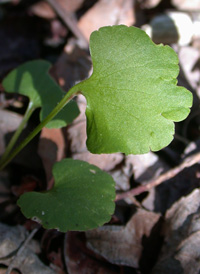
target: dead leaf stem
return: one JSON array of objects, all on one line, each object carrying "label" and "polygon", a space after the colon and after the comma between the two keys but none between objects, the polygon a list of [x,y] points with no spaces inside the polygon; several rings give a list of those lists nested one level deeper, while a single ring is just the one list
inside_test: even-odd
[{"label": "dead leaf stem", "polygon": [[17,251],[17,252],[13,258],[6,272],[6,274],[10,274],[12,270],[15,266],[15,262],[16,262],[18,256],[20,256],[20,255],[23,251],[27,245],[33,237],[38,230],[39,230],[41,226],[39,226],[37,227],[31,231],[31,232],[28,236],[23,243],[24,244],[21,244],[18,250]]},{"label": "dead leaf stem", "polygon": [[174,177],[178,174],[184,169],[190,167],[199,162],[200,162],[200,152],[186,158],[185,159],[181,164],[176,167],[171,169],[158,177],[146,182],[144,182],[144,184],[140,186],[125,192],[117,195],[115,201],[121,200],[127,198],[131,196],[135,196],[147,191],[148,191],[154,187],[155,187],[168,180]]},{"label": "dead leaf stem", "polygon": [[75,18],[72,13],[67,12],[59,3],[58,1],[54,0],[46,0],[51,6],[63,21],[66,25],[74,34],[77,38],[81,40],[84,47],[87,48],[88,48],[88,42],[87,40],[79,28],[77,24],[77,22]]}]

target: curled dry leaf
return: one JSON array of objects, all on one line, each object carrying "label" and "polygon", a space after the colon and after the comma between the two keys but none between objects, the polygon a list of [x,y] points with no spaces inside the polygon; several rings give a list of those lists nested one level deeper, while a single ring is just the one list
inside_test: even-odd
[{"label": "curled dry leaf", "polygon": [[65,152],[65,143],[63,135],[61,129],[53,129],[43,128],[40,137],[38,149],[38,153],[40,156],[42,160],[45,170],[46,174],[47,182],[52,178],[52,168],[54,163],[61,160],[64,156]]},{"label": "curled dry leaf", "polygon": [[152,152],[150,152],[145,154],[139,155],[129,155],[125,157],[125,164],[127,169],[133,174],[134,174],[134,179],[141,182],[144,181],[149,180],[157,175],[157,176],[164,171],[168,169],[168,168],[167,164],[158,157],[159,156]]},{"label": "curled dry leaf", "polygon": [[83,5],[84,0],[78,0],[74,1],[68,0],[57,0],[57,4],[61,6],[66,12],[76,12],[80,7],[81,9],[82,3]]},{"label": "curled dry leaf", "polygon": [[47,19],[55,19],[56,17],[56,15],[54,11],[49,4],[45,1],[40,1],[32,5],[29,9],[30,12],[39,17],[41,17]]},{"label": "curled dry leaf", "polygon": [[[18,225],[18,226],[13,227],[0,223],[0,264],[9,265],[11,262],[13,257],[9,255],[7,259],[3,258],[10,254],[14,251],[16,251],[23,242],[27,236],[27,233],[24,227]],[[14,268],[20,270],[21,273],[26,274],[36,274],[40,273],[45,274],[55,274],[55,272],[41,262],[35,253],[38,252],[38,246],[35,241],[32,240],[24,249],[20,255],[16,257],[15,261]]]},{"label": "curled dry leaf", "polygon": [[[169,168],[167,164],[159,158],[159,156],[154,153],[150,151],[150,152],[145,154],[139,155],[129,155],[125,157],[125,164],[124,171],[129,177],[132,175],[134,176],[134,180],[140,183],[147,181],[154,178],[156,176],[158,176]],[[154,212],[155,208],[156,194],[154,187],[153,189],[150,189],[148,194],[142,202],[142,205],[147,209]],[[129,197],[126,201],[127,203],[128,201]]]},{"label": "curled dry leaf", "polygon": [[165,243],[162,250],[161,255],[158,262],[154,268],[152,273],[158,274],[177,273],[185,273],[190,274],[199,273],[200,267],[200,260],[199,262],[200,254],[200,215],[199,211],[200,207],[200,189],[195,189],[191,194],[187,196],[182,198],[177,202],[167,211],[166,216],[166,220],[164,224],[164,229]]},{"label": "curled dry leaf", "polygon": [[199,50],[192,47],[186,46],[188,47],[181,47],[179,51],[179,56],[180,64],[183,70],[185,76],[188,82],[191,86],[193,89],[197,89],[198,85],[199,85],[200,71],[198,63],[199,61],[200,56],[200,52]]},{"label": "curled dry leaf", "polygon": [[[39,1],[31,6],[29,9],[33,14],[46,19],[54,19],[57,17],[56,13],[49,3],[45,1]],[[83,0],[78,0],[74,1],[68,0],[57,0],[57,5],[60,5],[67,13],[72,12],[74,12],[80,8],[83,2]]]},{"label": "curled dry leaf", "polygon": [[133,7],[133,1],[131,0],[99,0],[91,9],[90,7],[89,11],[84,14],[79,21],[78,25],[80,29],[88,40],[89,40],[90,35],[93,31],[98,29],[103,26],[109,25],[124,24],[128,26],[134,25],[135,19]]},{"label": "curled dry leaf", "polygon": [[65,239],[64,254],[65,264],[66,262],[67,273],[72,274],[88,274],[92,273],[99,274],[114,274],[119,273],[113,270],[113,266],[106,262],[101,258],[99,258],[92,253],[86,246],[85,239],[84,235],[82,233],[72,232],[68,232],[66,235]]},{"label": "curled dry leaf", "polygon": [[110,171],[109,172],[109,173],[113,178],[116,184],[115,188],[117,189],[115,190],[119,190],[122,191],[120,190],[126,191],[130,189],[130,176],[127,175],[124,171],[124,167],[121,167],[114,170]]},{"label": "curled dry leaf", "polygon": [[60,86],[66,91],[67,91],[73,86],[75,82],[82,80],[88,77],[88,72],[90,71],[91,67],[91,61],[88,52],[80,47],[78,44],[77,40],[73,39],[69,40],[60,56],[58,58],[51,71],[53,75],[57,80]]},{"label": "curled dry leaf", "polygon": [[0,154],[1,156],[4,152],[6,144],[5,142],[6,138],[6,135],[13,133],[18,127],[20,124],[23,118],[23,116],[10,111],[0,109],[0,123],[1,127],[0,132]]},{"label": "curled dry leaf", "polygon": [[[155,213],[146,211],[142,209],[137,209],[137,211],[132,217],[126,226],[116,226],[112,225],[101,227],[97,229],[86,232],[87,242],[87,246],[95,252],[103,257],[110,262],[114,264],[132,266],[130,267],[138,268],[142,253],[146,246],[143,246],[144,242],[144,239],[148,239],[153,234],[153,229],[158,222],[160,218],[160,214]],[[156,245],[155,241],[153,245]]]}]

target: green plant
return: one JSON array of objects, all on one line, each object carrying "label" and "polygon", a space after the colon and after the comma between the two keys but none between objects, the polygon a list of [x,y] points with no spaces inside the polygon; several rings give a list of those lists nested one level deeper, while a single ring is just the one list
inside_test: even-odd
[{"label": "green plant", "polygon": [[[157,151],[168,145],[172,141],[174,132],[174,122],[181,121],[188,116],[192,102],[192,94],[184,88],[177,86],[176,78],[179,72],[178,59],[175,53],[169,46],[155,45],[143,31],[137,28],[121,26],[104,27],[92,33],[90,41],[90,49],[93,65],[93,73],[91,77],[75,85],[64,95],[61,89],[51,78],[48,73],[49,65],[46,61],[35,61],[29,62],[12,71],[3,81],[3,86],[7,92],[17,92],[29,97],[30,102],[22,125],[13,138],[1,160],[0,165],[2,169],[44,126],[53,127],[61,127],[72,121],[78,114],[78,109],[75,102],[71,98],[80,92],[86,97],[87,103],[86,115],[87,119],[87,147],[93,153],[106,153],[121,152],[127,154],[141,154],[150,151]],[[113,178],[96,167],[83,162],[70,159],[65,159],[59,163],[56,163],[53,169],[55,184],[51,191],[40,193],[32,192],[23,194],[17,202],[26,217],[36,219],[46,228],[56,228],[61,231],[74,230],[86,230],[99,226],[108,221],[114,209],[114,201],[115,194]],[[40,116],[41,122],[36,128],[17,148],[12,151],[13,146],[23,127],[33,110],[39,107],[41,108]]]}]

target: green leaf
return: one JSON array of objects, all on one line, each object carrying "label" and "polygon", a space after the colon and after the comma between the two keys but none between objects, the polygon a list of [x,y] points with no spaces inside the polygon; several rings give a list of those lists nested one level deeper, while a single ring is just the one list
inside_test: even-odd
[{"label": "green leaf", "polygon": [[[22,65],[10,72],[3,82],[3,85],[6,91],[13,93],[13,92],[21,94],[27,96],[32,103],[33,108],[41,108],[40,116],[41,122],[46,117],[61,100],[66,93],[62,90],[51,77],[48,72],[50,68],[51,64],[49,62],[41,60],[37,60],[28,62]],[[59,128],[65,126],[70,123],[78,116],[79,112],[77,105],[74,101],[71,101],[45,126],[51,128]]]},{"label": "green leaf", "polygon": [[90,78],[78,84],[76,89],[80,89],[87,100],[87,107],[86,111],[87,121],[87,145],[89,150],[93,153],[105,153],[122,152],[126,154],[139,154],[146,153],[150,150],[157,151],[168,145],[172,141],[174,133],[174,125],[173,121],[180,121],[186,118],[190,111],[189,109],[192,105],[192,94],[184,88],[176,86],[177,82],[176,78],[179,72],[178,59],[176,54],[169,46],[155,45],[144,31],[134,27],[121,26],[104,27],[99,30],[92,33],[90,40],[90,48],[93,65],[93,73]]},{"label": "green leaf", "polygon": [[18,205],[20,206],[23,213],[27,218],[31,218],[41,223],[46,229],[57,229],[63,232],[70,230],[78,231],[82,231],[94,228],[102,225],[110,219],[110,215],[114,212],[115,184],[111,176],[94,166],[82,161],[69,159],[65,159],[60,162],[56,163],[53,168],[53,173],[55,180],[55,185],[50,191],[42,193],[32,192],[23,194],[18,201]]}]

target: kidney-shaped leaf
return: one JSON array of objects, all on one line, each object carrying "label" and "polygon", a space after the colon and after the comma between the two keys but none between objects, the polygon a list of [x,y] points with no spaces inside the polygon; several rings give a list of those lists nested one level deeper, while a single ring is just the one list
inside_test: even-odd
[{"label": "kidney-shaped leaf", "polygon": [[57,229],[63,232],[70,230],[78,231],[82,231],[98,227],[109,221],[110,217],[114,210],[115,186],[114,181],[110,175],[104,172],[95,166],[82,161],[69,159],[65,159],[60,162],[56,163],[53,168],[53,173],[55,180],[55,185],[50,191],[42,193],[35,192],[31,192],[23,194],[18,201],[18,205],[20,206],[23,213],[27,218],[31,218],[41,223],[46,229]]},{"label": "kidney-shaped leaf", "polygon": [[139,154],[148,152],[149,150],[156,151],[161,149],[166,146],[172,141],[174,132],[174,125],[173,121],[180,121],[186,118],[189,113],[189,108],[192,104],[192,94],[184,88],[176,86],[177,83],[176,78],[179,72],[178,61],[177,55],[169,46],[155,45],[144,31],[134,27],[121,26],[104,27],[99,30],[92,33],[90,40],[90,48],[93,65],[93,73],[90,78],[78,84],[76,88],[79,88],[87,100],[87,107],[86,111],[87,121],[87,133],[88,137],[87,142],[88,149],[93,153],[104,153],[123,152],[126,154]]},{"label": "kidney-shaped leaf", "polygon": [[[33,107],[37,108],[41,107],[40,117],[41,121],[46,117],[61,100],[65,94],[65,93],[57,84],[48,73],[51,65],[49,62],[41,60],[34,60],[26,63],[22,65],[10,72],[3,82],[3,85],[7,93],[8,92],[14,93],[19,93],[28,97],[31,102]],[[65,126],[70,123],[78,116],[79,112],[77,105],[74,101],[70,101],[46,126],[50,128],[57,128]]]}]

